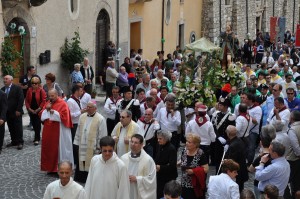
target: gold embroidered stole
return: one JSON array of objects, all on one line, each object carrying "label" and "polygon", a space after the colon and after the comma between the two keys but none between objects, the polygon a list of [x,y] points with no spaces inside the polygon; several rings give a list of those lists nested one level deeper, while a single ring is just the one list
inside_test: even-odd
[{"label": "gold embroidered stole", "polygon": [[[80,158],[79,161],[79,170],[82,171],[89,171],[89,168],[91,160],[94,155],[94,149],[95,151],[94,145],[96,138],[98,130],[98,126],[101,121],[101,118],[98,116],[100,115],[96,113],[93,117],[89,128],[88,130],[89,134],[88,132],[87,148],[85,161],[80,161]],[[80,142],[81,142],[87,117],[87,114],[85,114],[80,117],[82,117],[80,121],[80,130],[79,128],[80,136],[79,135]],[[81,148],[79,143],[79,145],[79,152]],[[85,164],[82,163],[86,162],[85,163]]]}]

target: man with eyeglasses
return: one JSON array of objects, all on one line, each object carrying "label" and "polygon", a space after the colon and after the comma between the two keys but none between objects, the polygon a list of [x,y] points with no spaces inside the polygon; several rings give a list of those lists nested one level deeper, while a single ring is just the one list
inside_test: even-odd
[{"label": "man with eyeglasses", "polygon": [[123,161],[119,159],[116,153],[114,152],[115,142],[113,138],[109,136],[104,136],[106,137],[101,138],[100,142],[101,154],[93,157],[91,161],[89,172],[85,186],[86,195],[88,199],[132,199],[129,194],[130,190],[130,184],[126,167]]},{"label": "man with eyeglasses", "polygon": [[151,157],[143,150],[144,140],[143,136],[139,134],[134,134],[131,138],[130,143],[130,147],[131,151],[123,155],[121,159],[125,164],[128,170],[130,185],[130,199],[152,199],[156,198],[156,167],[155,163]]},{"label": "man with eyeglasses", "polygon": [[105,118],[101,114],[97,112],[97,106],[95,102],[92,101],[88,103],[86,112],[81,115],[78,121],[78,125],[75,138],[73,148],[74,146],[74,159],[76,166],[75,174],[74,179],[80,182],[85,183],[88,173],[91,159],[95,154],[99,154],[100,147],[99,144],[101,138],[107,135],[107,131]]},{"label": "man with eyeglasses", "polygon": [[[281,93],[282,89],[282,85],[280,84],[275,84],[272,88],[271,86],[272,95],[269,96],[266,101],[266,104],[267,108],[266,106],[267,115],[269,115],[274,106],[274,100],[279,97],[280,97],[284,96]],[[284,102],[287,107],[288,107],[287,103],[285,102]]]},{"label": "man with eyeglasses", "polygon": [[120,157],[129,151],[129,141],[132,135],[136,134],[141,133],[140,129],[137,123],[132,120],[132,112],[128,110],[125,110],[121,112],[120,117],[120,123],[119,121],[113,130],[111,135],[117,144],[116,148],[116,152],[118,155]]},{"label": "man with eyeglasses", "polygon": [[295,91],[297,88],[296,84],[293,80],[292,82],[293,77],[292,74],[289,73],[285,75],[285,81],[283,81],[281,82],[282,88],[282,93],[284,98],[288,97],[287,96],[286,89],[289,88],[293,88]]},{"label": "man with eyeglasses", "polygon": [[300,111],[300,99],[296,98],[295,95],[295,90],[292,88],[288,88],[286,89],[287,97],[286,99],[285,97],[285,102],[287,102],[288,106],[288,107],[291,112],[296,110]]}]

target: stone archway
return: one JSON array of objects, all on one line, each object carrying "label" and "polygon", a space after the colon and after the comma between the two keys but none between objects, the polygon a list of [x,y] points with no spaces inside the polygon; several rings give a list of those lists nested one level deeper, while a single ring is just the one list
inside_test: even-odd
[{"label": "stone archway", "polygon": [[32,65],[36,66],[38,61],[37,57],[37,53],[36,48],[37,50],[37,45],[36,36],[32,36],[32,32],[31,31],[34,26],[35,28],[35,23],[32,16],[30,15],[28,11],[23,8],[19,6],[17,6],[11,9],[5,9],[4,12],[4,23],[5,27],[9,26],[10,22],[15,21],[23,26],[24,26],[26,32],[24,44],[24,66]]}]

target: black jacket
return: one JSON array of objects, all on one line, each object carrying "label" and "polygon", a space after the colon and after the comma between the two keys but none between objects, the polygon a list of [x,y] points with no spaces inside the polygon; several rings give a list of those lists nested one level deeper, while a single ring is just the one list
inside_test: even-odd
[{"label": "black jacket", "polygon": [[167,142],[164,146],[158,145],[158,147],[155,159],[155,163],[156,165],[160,165],[160,169],[158,173],[157,171],[157,181],[167,182],[171,180],[176,180],[177,176],[177,166],[176,168],[177,162],[177,152],[174,146],[169,142]]},{"label": "black jacket", "polygon": [[[80,70],[80,71],[82,75],[84,80],[86,79],[85,75],[85,71],[84,70],[83,65],[81,65]],[[94,76],[94,72],[92,66],[90,66],[91,76],[91,82],[93,80]]]},{"label": "black jacket", "polygon": [[240,138],[236,137],[229,141],[229,147],[225,155],[225,159],[232,159],[239,164],[240,168],[238,172],[237,181],[240,180],[244,182],[248,180],[248,172],[246,162],[246,150],[247,150],[244,143]]},{"label": "black jacket", "polygon": [[[23,110],[24,99],[23,92],[21,87],[14,84],[12,84],[10,88],[10,91],[7,100],[7,117],[12,118],[13,118],[16,116],[15,112],[17,111],[23,114],[24,113]],[[5,91],[5,87],[2,87],[1,89],[4,93]]]},{"label": "black jacket", "polygon": [[7,97],[5,93],[1,90],[0,91],[0,119],[6,121],[7,105]]}]

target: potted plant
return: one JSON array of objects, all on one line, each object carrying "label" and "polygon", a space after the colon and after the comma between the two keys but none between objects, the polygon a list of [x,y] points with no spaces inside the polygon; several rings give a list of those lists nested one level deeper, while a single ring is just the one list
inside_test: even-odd
[{"label": "potted plant", "polygon": [[70,72],[73,71],[75,62],[76,63],[81,63],[86,55],[88,54],[88,50],[82,49],[80,46],[80,39],[79,32],[77,31],[74,32],[75,36],[69,41],[66,37],[64,45],[61,48],[61,57],[62,61],[61,65],[69,70]]}]

